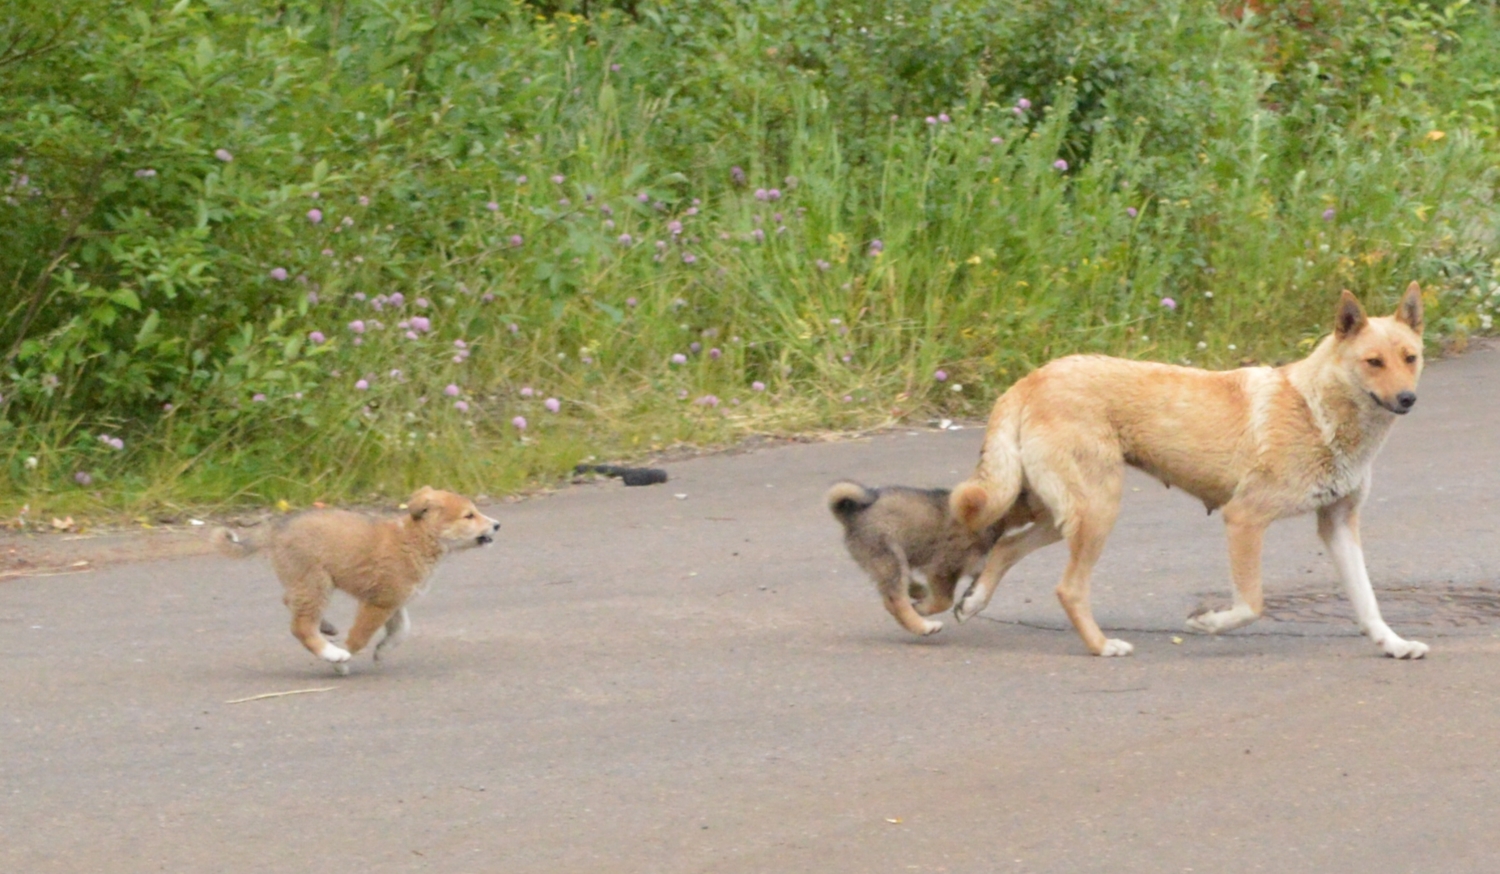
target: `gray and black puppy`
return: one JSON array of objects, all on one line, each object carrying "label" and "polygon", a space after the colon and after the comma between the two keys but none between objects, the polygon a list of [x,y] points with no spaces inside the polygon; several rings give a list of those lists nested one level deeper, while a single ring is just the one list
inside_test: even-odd
[{"label": "gray and black puppy", "polygon": [[[976,533],[952,516],[949,507],[949,490],[890,486],[871,489],[848,480],[833,485],[825,497],[830,510],[845,528],[845,544],[852,558],[876,582],[887,610],[907,630],[920,636],[940,631],[943,623],[922,617],[947,610],[953,605],[955,588],[961,576],[977,576],[990,549],[1004,532],[1007,519]],[[916,572],[927,578],[925,588],[913,578]]]}]

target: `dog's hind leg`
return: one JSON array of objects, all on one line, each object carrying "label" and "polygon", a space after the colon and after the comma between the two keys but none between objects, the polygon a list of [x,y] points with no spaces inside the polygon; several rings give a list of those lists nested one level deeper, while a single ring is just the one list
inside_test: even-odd
[{"label": "dog's hind leg", "polygon": [[886,610],[907,630],[915,635],[929,635],[937,632],[943,627],[940,621],[925,619],[919,615],[911,604],[909,591],[913,581],[910,567],[905,553],[897,542],[888,537],[883,541],[897,565],[896,573],[881,574],[880,588]]},{"label": "dog's hind leg", "polygon": [[1005,573],[1028,554],[1062,539],[1062,535],[1049,515],[1042,514],[1026,529],[1003,537],[996,543],[987,557],[982,573],[971,585],[954,610],[955,621],[963,622],[983,611],[988,605]]},{"label": "dog's hind leg", "polygon": [[[1094,618],[1090,603],[1090,583],[1092,571],[1100,556],[1117,517],[1123,485],[1123,472],[1120,466],[1108,467],[1106,459],[1088,458],[1076,467],[1070,466],[1067,475],[1058,477],[1047,491],[1056,492],[1060,486],[1073,496],[1068,512],[1060,524],[1070,549],[1070,559],[1056,590],[1059,601],[1090,652],[1103,657],[1126,656],[1133,652],[1133,645],[1123,640],[1106,638]],[[1077,465],[1077,453],[1069,460]]]},{"label": "dog's hind leg", "polygon": [[291,613],[291,632],[313,654],[335,665],[335,670],[342,674],[348,672],[345,663],[351,658],[349,652],[324,638],[320,633],[321,618],[332,583],[326,573],[316,572],[304,577],[296,586],[288,586],[284,601]]},{"label": "dog's hind leg", "polygon": [[1327,546],[1345,586],[1347,595],[1354,608],[1359,628],[1389,656],[1400,659],[1421,659],[1429,652],[1428,644],[1405,640],[1395,633],[1383,620],[1365,565],[1358,530],[1358,497],[1350,497],[1318,511],[1319,534]]},{"label": "dog's hind leg", "polygon": [[388,648],[393,649],[401,643],[409,633],[411,625],[407,608],[403,607],[394,612],[384,625],[385,634],[375,648],[373,658],[377,661],[381,660],[384,653]]},{"label": "dog's hind leg", "polygon": [[1204,633],[1215,633],[1237,629],[1255,621],[1264,613],[1261,566],[1264,533],[1272,519],[1266,515],[1238,505],[1232,501],[1223,507],[1232,577],[1235,588],[1234,603],[1230,608],[1218,610],[1205,609],[1192,614],[1186,622],[1189,629]]},{"label": "dog's hind leg", "polygon": [[398,608],[384,607],[367,602],[361,602],[346,640],[346,645],[351,655],[359,652],[369,641],[373,635],[397,613]]}]

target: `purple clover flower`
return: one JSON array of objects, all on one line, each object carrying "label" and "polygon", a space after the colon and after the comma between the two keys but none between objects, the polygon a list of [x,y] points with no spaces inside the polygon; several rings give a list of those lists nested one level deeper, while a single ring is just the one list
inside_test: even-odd
[{"label": "purple clover flower", "polygon": [[454,402],[454,406],[459,412],[463,412],[465,413],[469,411],[469,404],[463,400],[459,400]]},{"label": "purple clover flower", "polygon": [[287,270],[282,267],[276,267],[269,271],[270,278],[277,281],[283,281],[287,280],[289,275]]},{"label": "purple clover flower", "polygon": [[720,399],[714,395],[710,394],[699,397],[693,401],[693,404],[710,407],[717,407],[720,403]]},{"label": "purple clover flower", "polygon": [[315,224],[321,223],[323,219],[323,214],[321,210],[317,208],[314,208],[309,210],[306,214],[307,219],[312,223]]},{"label": "purple clover flower", "polygon": [[713,360],[718,360],[722,356],[722,352],[718,347],[713,347],[708,351],[709,358]]},{"label": "purple clover flower", "polygon": [[938,117],[939,122],[946,124],[951,122],[951,118],[945,113],[940,113]]},{"label": "purple clover flower", "polygon": [[1138,211],[1134,206],[1126,208],[1126,214],[1131,218],[1136,218],[1138,215]]},{"label": "purple clover flower", "polygon": [[492,200],[487,202],[485,205],[486,209],[491,212],[498,212],[500,208],[498,202]]},{"label": "purple clover flower", "polygon": [[444,394],[451,397],[457,397],[460,393],[460,388],[455,384],[449,384],[444,389]]},{"label": "purple clover flower", "polygon": [[511,424],[519,431],[524,431],[527,427],[527,421],[525,417],[518,415],[511,420]]},{"label": "purple clover flower", "polygon": [[1160,305],[1168,310],[1174,311],[1177,307],[1177,303],[1172,297],[1163,297],[1160,301]]},{"label": "purple clover flower", "polygon": [[682,256],[682,260],[684,264],[688,264],[690,265],[696,263],[697,258],[692,252],[685,252]]},{"label": "purple clover flower", "polygon": [[234,158],[233,154],[224,148],[220,148],[214,151],[214,157],[222,162],[227,163],[232,162]]},{"label": "purple clover flower", "polygon": [[326,340],[325,336],[321,331],[313,330],[308,336],[309,341],[316,345],[322,345]]},{"label": "purple clover flower", "polygon": [[369,386],[369,382],[363,378],[356,381],[354,387],[356,390],[363,391],[368,390]]},{"label": "purple clover flower", "polygon": [[742,187],[747,184],[746,175],[740,166],[733,166],[730,171],[731,180],[734,185]]},{"label": "purple clover flower", "polygon": [[1064,159],[1058,159],[1052,164],[1053,168],[1060,171],[1064,171],[1068,170],[1069,165]]},{"label": "purple clover flower", "polygon": [[556,413],[560,411],[561,405],[560,400],[554,397],[548,397],[543,403],[544,406],[549,412]]},{"label": "purple clover flower", "polygon": [[674,353],[670,358],[670,362],[675,365],[687,364],[687,356],[681,353]]},{"label": "purple clover flower", "polygon": [[764,392],[766,389],[766,385],[760,381],[754,381],[751,385],[751,389],[756,392]]},{"label": "purple clover flower", "polygon": [[883,241],[877,238],[871,241],[869,245],[868,251],[871,256],[876,256],[880,254],[884,251],[884,246]]},{"label": "purple clover flower", "polygon": [[556,174],[551,177],[551,181],[555,184],[561,185],[565,180],[565,176],[561,174]]},{"label": "purple clover flower", "polygon": [[84,486],[89,486],[92,482],[92,478],[90,474],[84,471],[76,471],[73,478],[77,484]]},{"label": "purple clover flower", "polygon": [[1336,216],[1336,211],[1333,207],[1327,208],[1322,214],[1323,221],[1332,221]]},{"label": "purple clover flower", "polygon": [[631,246],[634,241],[632,235],[628,233],[622,233],[618,238],[619,245],[627,247]]},{"label": "purple clover flower", "polygon": [[518,248],[522,246],[524,242],[523,236],[519,234],[515,234],[509,237],[509,245],[513,248]]},{"label": "purple clover flower", "polygon": [[256,393],[252,398],[252,402],[261,403],[259,402],[264,402],[267,400],[267,396],[263,393]]},{"label": "purple clover flower", "polygon": [[946,371],[940,369],[934,372],[934,379],[939,382],[945,382],[948,378]]},{"label": "purple clover flower", "polygon": [[531,398],[534,394],[534,389],[529,386],[525,386],[520,389],[519,394],[524,398]]}]

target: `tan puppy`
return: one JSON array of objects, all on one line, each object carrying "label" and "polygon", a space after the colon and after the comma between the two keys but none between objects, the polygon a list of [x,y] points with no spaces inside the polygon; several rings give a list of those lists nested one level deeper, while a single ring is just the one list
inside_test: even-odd
[{"label": "tan puppy", "polygon": [[1423,362],[1421,289],[1412,282],[1393,316],[1370,319],[1354,296],[1344,290],[1336,312],[1334,330],[1306,359],[1278,368],[1258,367],[1219,372],[1095,356],[1072,356],[1049,363],[1016,383],[995,403],[976,473],[952,492],[953,514],[978,531],[1023,504],[1037,524],[999,540],[980,576],[954,611],[959,622],[985,608],[1003,574],[1027,553],[1066,538],[1072,555],[1056,592],[1089,651],[1100,656],[1130,655],[1131,644],[1103,636],[1089,608],[1089,578],[1117,516],[1126,463],[1202,500],[1209,511],[1223,510],[1235,591],[1234,606],[1192,615],[1188,627],[1210,633],[1235,629],[1254,621],[1263,612],[1261,554],[1264,531],[1276,519],[1312,512],[1356,612],[1358,625],[1386,654],[1398,658],[1422,658],[1428,645],[1399,637],[1382,619],[1365,567],[1358,530],[1358,511],[1369,490],[1371,465],[1395,418],[1411,410]]},{"label": "tan puppy", "polygon": [[[314,510],[275,522],[268,531],[250,538],[221,527],[211,537],[222,553],[237,558],[265,549],[285,590],[284,601],[291,613],[291,633],[311,652],[334,665],[337,674],[347,674],[347,662],[383,626],[386,630],[373,655],[379,661],[384,649],[398,645],[411,627],[405,604],[419,591],[442,555],[451,547],[488,545],[501,524],[479,512],[469,498],[424,486],[409,498],[407,515],[386,520],[340,510]],[[336,587],[361,602],[343,649],[320,636],[320,626],[331,635],[337,632],[321,618],[330,593]]]},{"label": "tan puppy", "polygon": [[[978,574],[986,555],[1003,532],[1004,519],[976,534],[949,514],[949,490],[908,488],[896,486],[872,489],[847,481],[834,484],[825,497],[830,510],[845,528],[845,543],[850,555],[877,584],[887,610],[906,630],[921,636],[941,630],[942,622],[921,618],[950,609],[958,579]],[[925,576],[925,587],[916,581],[914,574]]]}]

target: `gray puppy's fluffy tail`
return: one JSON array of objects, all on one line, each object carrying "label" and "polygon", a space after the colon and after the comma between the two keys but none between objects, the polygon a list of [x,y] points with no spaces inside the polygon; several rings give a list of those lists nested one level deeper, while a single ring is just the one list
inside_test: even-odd
[{"label": "gray puppy's fluffy tail", "polygon": [[227,527],[218,527],[210,535],[210,541],[221,554],[234,558],[241,558],[251,555],[260,549],[261,545],[257,540],[246,535],[238,534]]},{"label": "gray puppy's fluffy tail", "polygon": [[846,525],[857,515],[870,507],[878,498],[877,491],[851,481],[842,481],[831,487],[826,496],[826,502],[833,515]]}]

